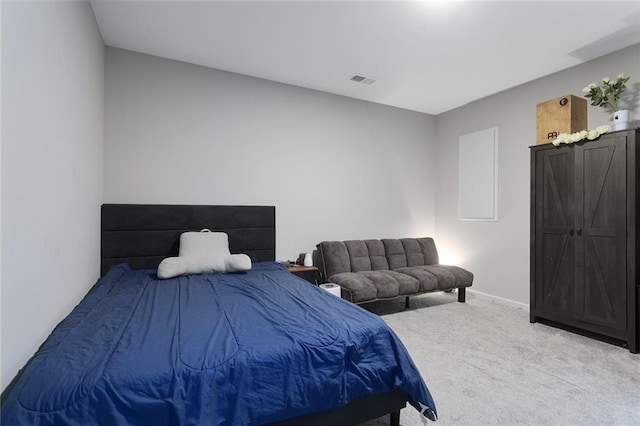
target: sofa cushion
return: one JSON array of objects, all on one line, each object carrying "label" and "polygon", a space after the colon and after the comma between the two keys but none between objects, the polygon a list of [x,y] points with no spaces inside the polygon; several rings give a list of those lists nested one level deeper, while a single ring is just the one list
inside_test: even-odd
[{"label": "sofa cushion", "polygon": [[430,265],[439,263],[439,256],[433,238],[426,237],[424,238],[418,238],[415,240],[419,243],[422,252],[424,256],[424,265]]},{"label": "sofa cushion", "polygon": [[438,276],[431,272],[425,269],[427,266],[423,264],[422,266],[418,266],[399,268],[394,271],[400,273],[405,274],[414,278],[419,282],[419,292],[426,292],[435,291],[440,288],[438,281]]},{"label": "sofa cushion", "polygon": [[366,271],[372,271],[372,266],[371,261],[369,255],[369,251],[367,246],[364,241],[360,240],[352,240],[344,242],[346,248],[350,259],[350,266],[352,272]]},{"label": "sofa cushion", "polygon": [[336,274],[346,272],[351,272],[351,265],[348,251],[344,243],[339,241],[324,241],[317,245],[318,251],[320,252],[321,266],[325,277],[330,277]]},{"label": "sofa cushion", "polygon": [[415,294],[419,291],[420,285],[417,279],[402,273],[393,271],[386,270],[384,271],[364,271],[358,272],[342,273],[329,277],[330,282],[340,285],[344,289],[350,294],[352,301],[356,303],[378,299],[393,298],[398,296]]},{"label": "sofa cushion", "polygon": [[382,271],[386,274],[393,278],[398,284],[398,295],[409,295],[418,293],[420,290],[420,285],[419,281],[413,277],[394,271]]},{"label": "sofa cushion", "polygon": [[405,254],[403,243],[398,239],[383,239],[382,242],[384,246],[387,260],[390,269],[393,270],[404,267],[408,266],[407,263],[406,252]]},{"label": "sofa cushion", "polygon": [[456,278],[454,274],[446,268],[436,265],[431,265],[427,266],[423,266],[423,268],[437,277],[438,286],[436,288],[441,289],[455,288],[456,284]]},{"label": "sofa cushion", "polygon": [[406,261],[408,267],[420,265],[425,265],[425,259],[419,243],[416,239],[401,239],[400,241],[403,247],[405,253]]},{"label": "sofa cushion", "polygon": [[372,280],[377,289],[377,298],[387,298],[396,297],[401,295],[414,294],[418,292],[420,286],[418,280],[410,276],[394,271],[386,270],[376,271],[361,272],[359,273],[366,276]]},{"label": "sofa cushion", "polygon": [[375,300],[377,296],[377,288],[371,279],[359,273],[343,272],[329,277],[330,282],[337,284],[344,289],[343,294],[347,293],[351,301],[355,303],[359,303],[365,301]]},{"label": "sofa cushion", "polygon": [[473,277],[472,273],[460,267],[448,265],[423,265],[410,267],[399,268],[394,271],[409,275],[419,280],[421,292],[452,289],[453,288],[468,287],[472,285]]},{"label": "sofa cushion", "polygon": [[370,239],[371,240],[364,240],[365,243],[368,249],[371,263],[371,270],[388,270],[390,269],[387,261],[384,246],[382,242],[383,241]]},{"label": "sofa cushion", "polygon": [[329,277],[338,273],[347,272],[355,272],[367,270],[393,270],[401,267],[438,264],[438,255],[433,238],[403,238],[405,239],[364,240],[332,241],[324,241],[317,245],[322,269],[325,273],[325,277]]},{"label": "sofa cushion", "polygon": [[459,288],[464,287],[468,287],[472,286],[474,275],[469,271],[463,268],[457,266],[451,265],[431,265],[449,272],[455,277],[455,282],[454,287]]},{"label": "sofa cushion", "polygon": [[376,289],[376,298],[390,298],[397,297],[400,293],[400,286],[397,280],[388,272],[392,271],[363,271],[356,274],[366,277],[372,282]]}]

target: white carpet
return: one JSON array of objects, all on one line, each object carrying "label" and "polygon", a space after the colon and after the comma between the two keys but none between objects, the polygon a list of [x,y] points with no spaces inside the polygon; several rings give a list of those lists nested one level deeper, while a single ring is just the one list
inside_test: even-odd
[{"label": "white carpet", "polygon": [[[438,424],[493,425],[640,425],[640,354],[632,354],[626,349],[538,323],[530,324],[528,311],[503,305],[467,292],[467,303],[457,303],[457,294],[436,293],[413,298],[411,310],[403,310],[404,299],[370,304],[366,309],[381,315],[405,344],[432,394],[439,414]],[[405,426],[423,425],[416,410],[409,406],[401,412],[401,424]],[[388,416],[365,424],[369,426],[388,424]]]}]

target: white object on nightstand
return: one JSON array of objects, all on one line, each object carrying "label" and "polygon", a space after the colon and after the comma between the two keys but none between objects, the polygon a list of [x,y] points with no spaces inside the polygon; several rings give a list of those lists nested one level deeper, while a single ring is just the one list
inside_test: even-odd
[{"label": "white object on nightstand", "polygon": [[313,266],[313,262],[312,257],[310,253],[306,253],[304,257],[303,264],[305,266]]}]

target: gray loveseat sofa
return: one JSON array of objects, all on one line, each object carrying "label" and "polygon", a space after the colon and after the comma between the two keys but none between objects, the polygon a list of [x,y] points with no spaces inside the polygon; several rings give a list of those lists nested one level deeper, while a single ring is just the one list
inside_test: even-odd
[{"label": "gray loveseat sofa", "polygon": [[432,238],[405,238],[401,239],[331,241],[320,242],[317,246],[318,263],[324,281],[338,284],[342,289],[342,297],[358,304],[384,299],[390,299],[404,296],[409,307],[409,296],[430,292],[458,289],[458,302],[465,302],[465,289],[473,284],[473,273],[459,267],[440,264],[435,244]]}]

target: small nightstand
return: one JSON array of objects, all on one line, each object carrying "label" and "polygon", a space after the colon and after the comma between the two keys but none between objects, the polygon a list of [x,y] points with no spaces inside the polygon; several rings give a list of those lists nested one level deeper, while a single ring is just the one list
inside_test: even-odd
[{"label": "small nightstand", "polygon": [[321,279],[320,274],[319,268],[312,266],[290,265],[286,269],[291,273],[315,285],[319,285]]}]

